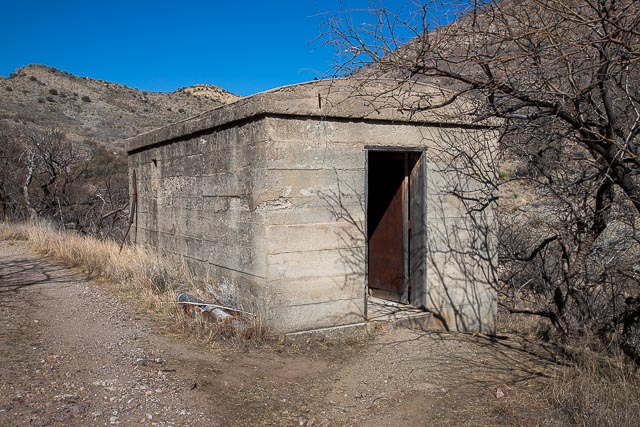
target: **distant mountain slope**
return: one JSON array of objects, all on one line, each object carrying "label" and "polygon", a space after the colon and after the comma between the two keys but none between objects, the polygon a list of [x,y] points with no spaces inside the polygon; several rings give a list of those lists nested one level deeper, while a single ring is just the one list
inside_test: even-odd
[{"label": "distant mountain slope", "polygon": [[241,98],[214,85],[197,85],[180,89],[172,93],[154,92],[145,92],[119,84],[78,76],[42,65],[29,65],[17,70],[7,78],[0,77],[0,119],[25,122],[30,126],[59,128],[72,140],[97,142],[122,150],[122,139],[189,117]]}]

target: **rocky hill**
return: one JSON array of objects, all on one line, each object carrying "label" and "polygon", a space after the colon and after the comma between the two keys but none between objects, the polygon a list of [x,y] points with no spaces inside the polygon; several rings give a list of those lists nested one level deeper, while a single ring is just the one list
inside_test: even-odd
[{"label": "rocky hill", "polygon": [[197,85],[179,89],[172,93],[142,91],[119,84],[78,76],[43,65],[29,65],[17,70],[6,78],[0,76],[0,120],[23,123],[41,128],[56,128],[65,133],[69,139],[82,142],[89,141],[109,146],[119,151],[123,149],[123,139],[142,133],[234,101],[241,98],[214,85]]}]

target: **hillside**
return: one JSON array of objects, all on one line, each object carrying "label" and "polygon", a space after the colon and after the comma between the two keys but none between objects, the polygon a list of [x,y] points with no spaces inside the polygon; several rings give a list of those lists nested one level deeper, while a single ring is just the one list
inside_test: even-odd
[{"label": "hillside", "polygon": [[122,140],[140,133],[171,123],[236,100],[238,96],[213,85],[197,85],[180,89],[170,93],[156,92],[145,92],[119,84],[78,76],[43,65],[29,65],[17,70],[8,77],[0,77],[0,120],[19,121],[42,128],[54,127],[65,133],[69,139],[79,141],[92,141],[110,146],[119,151],[123,149]]}]

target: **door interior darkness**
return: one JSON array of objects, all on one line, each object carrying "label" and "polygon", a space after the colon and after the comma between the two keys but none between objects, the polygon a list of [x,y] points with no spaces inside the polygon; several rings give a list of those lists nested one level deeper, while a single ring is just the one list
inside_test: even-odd
[{"label": "door interior darkness", "polygon": [[424,260],[424,168],[423,153],[419,151],[386,151],[368,150],[367,155],[367,227],[368,249],[367,272],[369,290],[371,295],[385,299],[416,306],[423,306]]}]

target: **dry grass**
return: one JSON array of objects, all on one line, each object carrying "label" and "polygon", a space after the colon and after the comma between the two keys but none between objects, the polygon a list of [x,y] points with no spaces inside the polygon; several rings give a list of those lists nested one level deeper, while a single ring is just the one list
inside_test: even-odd
[{"label": "dry grass", "polygon": [[558,373],[554,379],[548,395],[551,402],[571,424],[601,426],[640,426],[640,380],[637,367],[619,356],[606,356],[586,350],[574,365],[559,369]]},{"label": "dry grass", "polygon": [[561,343],[558,336],[545,320],[534,316],[515,315],[501,311],[499,318],[499,325],[502,331],[513,333],[532,340],[549,342],[556,346],[558,360],[564,361],[556,368],[554,377],[550,378],[546,396],[550,405],[557,410],[549,414],[548,425],[559,419],[570,425],[599,426],[640,426],[640,372],[638,367],[616,349],[616,345],[605,346],[596,340],[585,337]]},{"label": "dry grass", "polygon": [[178,292],[187,292],[206,301],[212,299],[203,289],[211,289],[213,285],[204,286],[196,282],[186,266],[177,259],[161,256],[149,248],[126,246],[120,252],[118,243],[108,240],[100,240],[70,232],[60,231],[45,223],[20,224],[0,222],[0,240],[26,240],[34,251],[56,262],[69,267],[79,269],[92,278],[108,286],[109,290],[130,301],[139,307],[170,320],[177,330],[210,342],[223,342],[238,346],[244,346],[263,343],[269,339],[269,334],[258,316],[247,316],[231,321],[217,322],[205,314],[196,313],[188,315],[176,304],[176,296]]},{"label": "dry grass", "polygon": [[500,307],[498,312],[497,323],[497,329],[503,333],[510,333],[518,335],[528,339],[539,341],[547,342],[557,337],[548,320],[544,319],[540,317],[520,314],[511,314]]}]

